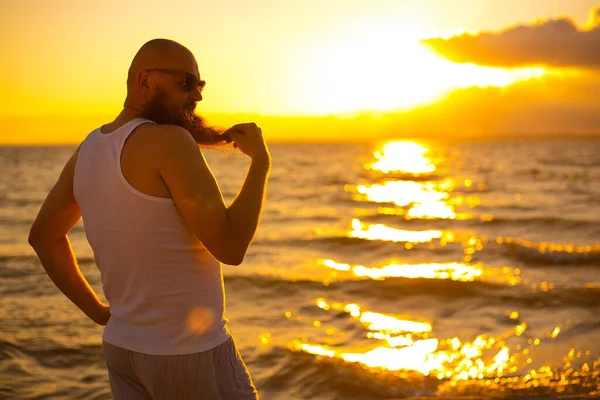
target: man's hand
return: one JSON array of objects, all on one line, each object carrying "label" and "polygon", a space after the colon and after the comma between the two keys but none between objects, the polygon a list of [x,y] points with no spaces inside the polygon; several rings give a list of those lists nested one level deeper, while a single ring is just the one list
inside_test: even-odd
[{"label": "man's hand", "polygon": [[107,325],[108,321],[109,320],[111,316],[110,311],[110,307],[108,306],[102,305],[93,316],[92,315],[92,320],[97,324],[103,326]]},{"label": "man's hand", "polygon": [[236,124],[223,133],[229,140],[234,142],[234,147],[238,148],[252,159],[261,158],[268,160],[270,159],[270,155],[263,137],[262,134],[262,130],[254,123],[245,123],[241,124]]}]

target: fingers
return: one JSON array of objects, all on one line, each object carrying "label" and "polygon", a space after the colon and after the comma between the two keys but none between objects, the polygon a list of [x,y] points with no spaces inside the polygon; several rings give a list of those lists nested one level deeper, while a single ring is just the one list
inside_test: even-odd
[{"label": "fingers", "polygon": [[244,143],[244,140],[248,140],[249,137],[254,137],[256,134],[258,137],[262,137],[262,132],[261,128],[254,123],[243,123],[234,125],[223,133],[226,143],[233,143],[233,148],[239,148],[238,143]]},{"label": "fingers", "polygon": [[228,135],[231,139],[235,140],[236,136],[239,138],[240,136],[244,136],[246,134],[252,133],[253,131],[262,134],[262,132],[261,128],[257,127],[256,127],[251,130],[235,130],[232,128],[229,132],[228,130]]},{"label": "fingers", "polygon": [[234,140],[238,139],[243,136],[243,133],[235,131],[232,131],[229,136],[231,140],[236,141]]},{"label": "fingers", "polygon": [[238,148],[236,141],[238,141],[241,136],[243,136],[242,134],[237,132],[238,131],[230,131],[228,135],[228,139],[226,139],[226,142],[229,143],[233,142],[233,146],[234,148]]}]

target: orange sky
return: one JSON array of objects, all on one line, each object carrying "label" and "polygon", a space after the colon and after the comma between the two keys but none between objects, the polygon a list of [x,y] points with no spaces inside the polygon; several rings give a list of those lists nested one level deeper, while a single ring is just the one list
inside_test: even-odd
[{"label": "orange sky", "polygon": [[[26,0],[3,3],[0,23],[2,62],[0,66],[0,123],[0,143],[77,143],[93,128],[112,119],[120,110],[125,94],[126,71],[136,50],[146,41],[159,36],[174,39],[191,49],[198,59],[201,73],[208,84],[197,110],[215,124],[226,125],[251,119],[260,123],[266,136],[275,139],[337,140],[356,139],[372,135],[481,134],[525,131],[535,133],[592,132],[597,130],[594,107],[598,104],[589,86],[596,81],[596,60],[564,60],[541,49],[537,59],[522,59],[517,47],[510,55],[494,47],[494,41],[515,36],[501,34],[516,24],[544,25],[548,19],[569,17],[585,40],[581,40],[582,55],[596,37],[589,16],[597,1],[577,0],[485,0],[355,1],[351,0],[290,2],[273,0],[224,2],[172,1],[116,1],[92,2]],[[424,38],[448,37],[463,31],[479,33],[480,43],[467,40],[420,42]],[[551,44],[557,40],[556,36],[544,37],[546,30],[539,29],[541,39]],[[484,33],[488,31],[495,34],[490,42]]]}]

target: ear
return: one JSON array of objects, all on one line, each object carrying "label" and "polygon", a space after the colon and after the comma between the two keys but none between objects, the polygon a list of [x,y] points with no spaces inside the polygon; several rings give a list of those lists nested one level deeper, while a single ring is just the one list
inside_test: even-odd
[{"label": "ear", "polygon": [[146,69],[138,74],[138,87],[143,91],[150,89],[150,83],[149,81],[150,79],[149,73]]}]

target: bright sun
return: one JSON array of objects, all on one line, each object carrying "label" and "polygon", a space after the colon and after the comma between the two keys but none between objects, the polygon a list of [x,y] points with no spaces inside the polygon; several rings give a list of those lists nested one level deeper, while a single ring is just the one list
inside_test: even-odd
[{"label": "bright sun", "polygon": [[545,75],[545,71],[541,68],[510,70],[477,66],[472,64],[458,64],[446,61],[418,41],[423,37],[418,28],[393,24],[369,23],[354,35],[347,35],[328,42],[324,42],[313,48],[313,53],[308,55],[304,62],[304,75],[310,78],[302,83],[302,103],[299,107],[309,113],[341,113],[360,110],[372,110],[385,111],[393,109],[405,109],[434,101],[452,89],[476,86],[493,86],[504,87],[516,81]]}]

